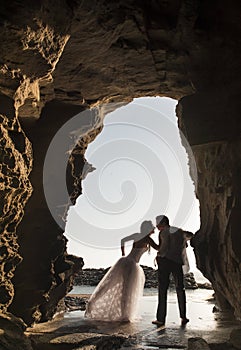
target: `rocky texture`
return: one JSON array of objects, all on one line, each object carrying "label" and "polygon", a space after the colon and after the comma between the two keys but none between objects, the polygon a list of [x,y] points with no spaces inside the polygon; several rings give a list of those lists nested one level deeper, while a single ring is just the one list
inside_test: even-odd
[{"label": "rocky texture", "polygon": [[[56,130],[56,126],[61,127],[68,119],[71,115],[78,113],[80,109],[74,107],[70,108],[63,104],[57,104],[54,101],[45,107],[40,120],[36,121],[29,119],[21,121],[27,135],[33,146],[34,162],[35,165],[29,179],[34,189],[32,196],[25,208],[25,215],[19,227],[18,242],[20,246],[19,252],[23,259],[16,272],[14,277],[15,293],[14,299],[9,310],[16,315],[22,317],[27,324],[34,322],[43,321],[52,317],[56,311],[58,302],[69,291],[73,273],[81,268],[84,260],[70,257],[66,253],[66,239],[63,235],[63,230],[54,219],[50,211],[46,202],[42,177],[45,155],[47,150]],[[49,172],[50,185],[56,193],[54,200],[58,201],[59,206],[54,207],[61,220],[66,210],[68,198],[58,194],[58,176],[59,172],[54,172],[54,169],[58,169],[58,164],[61,156],[56,153],[55,157],[52,161],[53,168]],[[63,141],[60,146],[63,147],[63,154],[65,154],[71,145],[71,139],[67,143]],[[47,124],[47,115],[52,114],[52,122]],[[24,284],[22,283],[24,275]]]},{"label": "rocky texture", "polygon": [[[109,268],[104,269],[104,268],[97,269],[91,268],[87,269],[83,269],[78,273],[76,275],[74,279],[74,285],[83,285],[96,286],[101,280],[107,272]],[[158,288],[157,270],[153,269],[152,267],[146,266],[142,266],[145,276],[145,288]],[[190,289],[194,289],[198,288],[198,285],[195,280],[193,273],[189,273],[184,276],[185,284],[185,288]],[[170,287],[174,288],[174,281],[171,277],[171,282]]]},{"label": "rocky texture", "polygon": [[[241,284],[240,264],[241,260],[240,239],[238,224],[238,218],[240,211],[240,196],[239,179],[241,174],[240,143],[237,133],[240,126],[236,120],[237,116],[236,111],[240,109],[240,101],[234,101],[228,100],[229,92],[224,90],[215,93],[215,98],[220,99],[215,111],[208,107],[213,103],[214,96],[213,92],[209,92],[184,98],[179,103],[178,112],[180,125],[191,143],[197,167],[197,179],[195,179],[197,193],[200,203],[201,227],[192,241],[197,259],[197,265],[203,273],[211,282],[221,309],[231,308],[235,311],[236,317],[241,318],[241,313],[238,300],[240,299],[240,288],[236,291],[237,285]],[[196,122],[203,120],[205,114],[205,120],[199,130],[195,130],[192,125],[192,105],[199,111],[195,113]],[[231,122],[225,123],[227,113]],[[185,128],[182,121],[185,120]],[[205,135],[201,140],[201,134]]]},{"label": "rocky texture", "polygon": [[66,311],[72,311],[79,310],[83,311],[86,309],[87,301],[88,303],[89,296],[80,296],[72,295],[68,295],[64,298],[64,302],[66,307]]},{"label": "rocky texture", "polygon": [[197,282],[198,288],[207,289],[213,290],[211,289],[213,289],[211,284],[209,282],[201,283],[199,282],[198,284]]},{"label": "rocky texture", "polygon": [[[203,338],[208,344],[211,350],[237,350],[229,343],[230,333],[235,328],[240,329],[240,322],[234,320],[223,316],[223,314],[215,315],[215,321],[207,309],[211,310],[212,306],[205,300],[204,295],[209,295],[208,291],[203,293],[198,292],[188,292],[189,296],[197,294],[189,308],[190,323],[183,329],[180,325],[180,321],[179,316],[176,312],[176,305],[171,305],[172,301],[169,302],[169,312],[166,328],[161,330],[152,324],[153,314],[156,304],[156,300],[151,298],[144,298],[145,307],[141,309],[141,322],[130,323],[112,322],[109,323],[85,319],[85,318],[76,316],[84,313],[70,313],[64,318],[56,318],[49,322],[37,324],[32,327],[27,329],[27,335],[39,349],[43,350],[60,349],[65,345],[68,350],[72,342],[72,348],[75,348],[76,342],[89,339],[89,345],[93,341],[97,340],[99,336],[109,336],[107,339],[111,340],[111,335],[114,335],[113,340],[117,340],[116,336],[126,338],[120,347],[122,349],[140,349],[144,350],[151,349],[187,349],[188,338]],[[174,312],[170,312],[173,306]]]},{"label": "rocky texture", "polygon": [[[235,18],[233,12],[234,8],[226,13],[225,19],[220,15],[212,28],[210,20],[214,10],[219,15],[222,11],[220,5],[215,9],[211,5],[209,15],[202,13],[203,21],[199,22],[200,28],[208,28],[208,32],[211,39],[209,44],[213,46],[213,56],[206,55],[204,74],[202,78],[196,72],[193,76],[193,83],[198,88],[194,95],[184,97],[179,101],[177,112],[180,127],[190,142],[197,166],[197,179],[191,170],[191,175],[195,181],[197,196],[200,202],[201,227],[194,238],[193,243],[198,266],[205,276],[210,280],[215,291],[221,309],[229,308],[233,309],[237,318],[241,319],[241,311],[238,300],[240,300],[240,290],[241,276],[240,272],[241,262],[239,215],[241,209],[240,202],[241,195],[239,181],[241,173],[240,144],[240,117],[241,103],[238,97],[240,86],[240,68],[236,57],[240,57],[241,47],[240,39],[234,37],[230,40],[229,32],[235,32],[234,26],[229,23],[228,18]],[[192,45],[191,56],[195,54],[195,49]],[[205,37],[198,43],[202,51],[201,43]],[[235,28],[240,32],[240,26]],[[205,10],[204,3],[201,10]],[[209,72],[207,77],[205,72]]]},{"label": "rocky texture", "polygon": [[240,265],[241,259],[239,230],[237,226],[237,219],[241,209],[239,199],[240,191],[238,183],[241,174],[240,161],[240,142],[234,140],[231,142],[222,142],[200,146],[193,147],[198,169],[198,183],[197,187],[201,205],[200,204],[201,217],[203,218],[200,230],[197,234],[194,241],[195,252],[197,256],[198,267],[202,270],[204,274],[211,282],[221,309],[232,307],[235,311],[237,317],[241,319],[241,314],[238,306],[241,295],[240,289],[236,290],[237,286],[241,283]]},{"label": "rocky texture", "polygon": [[230,337],[229,343],[234,347],[237,349],[241,349],[241,329],[235,329],[231,332]]},{"label": "rocky texture", "polygon": [[78,349],[87,350],[111,350],[120,349],[122,344],[126,341],[126,337],[119,335],[115,335],[111,336],[102,334],[94,333],[81,333],[76,331],[70,334],[58,334],[58,336],[45,334],[46,335],[33,335],[30,337],[33,343],[34,350],[53,350],[51,349],[66,350]]},{"label": "rocky texture", "polygon": [[194,337],[188,339],[188,345],[187,350],[236,350],[240,348],[233,346],[230,342],[220,343],[209,343],[204,339],[200,337]]},{"label": "rocky texture", "polygon": [[1,124],[0,125],[0,143],[1,147],[0,152],[1,161],[0,170],[0,187],[1,191],[0,204],[1,219],[0,224],[1,235],[0,240],[0,260],[1,264],[0,291],[0,311],[5,312],[12,301],[14,296],[14,288],[12,281],[16,267],[20,263],[22,259],[19,253],[19,246],[17,242],[16,230],[24,214],[24,208],[32,192],[32,188],[29,179],[29,174],[32,168],[32,150],[31,145],[14,114],[14,110],[10,100],[2,98],[0,103],[10,103],[9,109],[12,113],[8,119],[5,115],[0,115]]},{"label": "rocky texture", "polygon": [[[163,1],[106,0],[90,1],[45,0],[34,2],[14,0],[0,4],[1,19],[0,38],[1,42],[0,83],[2,124],[1,128],[3,184],[1,233],[1,285],[0,293],[3,312],[8,309],[25,320],[28,324],[48,318],[53,314],[57,300],[68,288],[62,287],[73,266],[66,253],[66,241],[63,235],[63,227],[54,221],[46,203],[43,191],[42,177],[43,163],[50,140],[63,123],[84,109],[97,103],[121,102],[126,103],[139,96],[167,96],[179,99],[178,114],[180,127],[187,137],[193,149],[198,168],[197,194],[200,201],[201,215],[201,229],[197,234],[194,243],[199,268],[212,283],[221,306],[228,306],[234,310],[237,317],[241,318],[240,297],[241,284],[240,215],[240,101],[240,2],[206,1],[173,0]],[[81,190],[81,181],[83,174],[85,148],[101,129],[102,115],[92,118],[76,147],[60,148],[60,154],[73,151],[67,168],[69,196],[74,203]],[[65,214],[69,199],[56,197],[60,218]],[[31,192],[29,177],[33,159],[35,165],[30,179],[33,189],[32,198],[24,209]],[[53,169],[50,178],[55,181],[61,173]],[[18,225],[24,213],[24,220]],[[15,286],[15,296],[12,283],[11,278]]]},{"label": "rocky texture", "polygon": [[3,350],[33,350],[31,343],[31,342],[23,332],[25,331],[26,327],[26,326],[23,321],[13,316],[12,314],[8,313],[3,313],[5,314],[0,313],[0,349]]},{"label": "rocky texture", "polygon": [[98,269],[90,268],[88,269],[83,269],[77,274],[76,275],[74,281],[74,285],[83,285],[96,286],[104,276],[107,272],[110,269],[108,268],[106,269],[102,268]]},{"label": "rocky texture", "polygon": [[159,94],[162,90],[165,95],[177,98],[194,91],[186,72],[185,64],[186,56],[181,43],[183,33],[192,26],[197,16],[196,4],[190,5],[180,1],[170,1],[166,3],[151,1],[138,4],[134,1],[125,2],[99,1],[90,2],[86,1],[78,1],[72,2],[62,1],[52,2],[47,0],[30,5],[26,2],[20,4],[17,0],[2,6],[2,25],[1,36],[2,48],[1,91],[6,95],[14,99],[16,108],[22,116],[39,116],[43,105],[48,101],[54,99],[72,104],[82,105],[96,102],[100,100],[111,101],[122,101],[126,99],[130,101],[133,97]]},{"label": "rocky texture", "polygon": [[[206,288],[204,286],[199,284],[199,283],[196,282],[194,275],[191,271],[190,273],[185,274],[184,277],[184,285],[186,289],[196,289],[200,287],[202,288],[202,287]],[[210,285],[208,289],[212,289],[211,285]]]},{"label": "rocky texture", "polygon": [[232,344],[225,342],[227,343],[210,343],[209,346],[211,350],[237,350],[236,348],[231,345]]},{"label": "rocky texture", "polygon": [[210,348],[208,344],[204,339],[200,338],[192,338],[188,339],[188,350],[210,350]]}]

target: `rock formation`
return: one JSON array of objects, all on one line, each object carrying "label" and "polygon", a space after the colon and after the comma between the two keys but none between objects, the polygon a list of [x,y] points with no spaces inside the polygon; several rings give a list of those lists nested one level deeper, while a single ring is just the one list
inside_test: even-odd
[{"label": "rock formation", "polygon": [[[85,285],[90,286],[96,286],[101,280],[105,275],[108,272],[109,268],[103,269],[105,268],[94,269],[96,268],[83,268],[80,272],[76,273],[74,280],[74,285],[77,286]],[[144,288],[158,288],[157,270],[151,267],[147,266],[142,266],[145,276],[145,283]],[[184,281],[186,289],[197,289],[199,286],[195,280],[194,276],[192,272],[191,272],[184,275]],[[170,287],[174,289],[175,285],[173,278],[171,276],[170,283]],[[205,284],[200,286],[205,288]]]},{"label": "rock formation", "polygon": [[[135,97],[148,96],[168,96],[179,100],[177,111],[180,127],[190,143],[198,166],[197,196],[200,201],[201,227],[194,241],[195,252],[199,268],[212,283],[221,306],[233,309],[237,317],[241,318],[241,259],[240,230],[241,190],[239,185],[241,172],[240,163],[240,53],[241,49],[240,28],[241,2],[170,0],[133,0],[55,1],[45,0],[33,2],[12,0],[0,4],[1,22],[0,36],[1,44],[0,77],[1,150],[1,278],[0,293],[1,311],[9,311],[29,324],[51,318],[56,309],[58,301],[67,291],[77,265],[81,266],[82,262],[67,256],[66,241],[63,235],[64,227],[53,218],[45,198],[42,175],[46,152],[55,133],[71,118],[91,106],[112,103],[127,103]],[[69,196],[73,204],[81,191],[81,176],[85,162],[84,153],[87,146],[102,129],[103,114],[101,110],[89,113],[89,121],[81,132],[82,137],[77,144],[65,143],[56,152],[56,157],[49,179],[52,188],[62,173],[56,170],[61,158],[70,152],[66,173]],[[54,201],[58,217],[63,218],[70,201],[68,197],[55,196]]]},{"label": "rock formation", "polygon": [[1,274],[0,299],[1,311],[6,312],[14,297],[14,288],[11,282],[16,266],[23,260],[19,253],[19,246],[17,240],[16,230],[24,214],[24,208],[32,192],[32,187],[29,179],[29,175],[32,168],[32,150],[31,145],[14,114],[13,106],[9,100],[2,98],[1,103],[9,103],[9,118],[3,115],[1,117],[1,164],[0,168],[1,184],[1,200],[0,204],[1,212],[1,232],[0,243]]}]

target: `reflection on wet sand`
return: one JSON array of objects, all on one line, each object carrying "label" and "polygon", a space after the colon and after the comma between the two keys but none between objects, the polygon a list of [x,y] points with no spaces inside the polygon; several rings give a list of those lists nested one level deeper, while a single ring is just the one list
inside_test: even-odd
[{"label": "reflection on wet sand", "polygon": [[[187,308],[190,321],[185,327],[181,327],[176,298],[176,294],[171,292],[168,297],[168,314],[165,328],[159,328],[151,323],[155,316],[157,304],[157,295],[144,296],[141,301],[140,310],[140,318],[133,323],[103,322],[89,320],[84,318],[84,311],[74,311],[65,314],[64,319],[49,322],[37,325],[32,329],[28,330],[30,334],[39,333],[46,334],[50,332],[57,335],[63,334],[73,338],[73,334],[79,333],[79,337],[85,333],[108,335],[123,336],[132,344],[130,348],[134,349],[137,344],[141,345],[143,349],[147,349],[152,346],[172,346],[177,349],[186,348],[188,338],[195,337],[202,337],[209,343],[222,343],[227,341],[232,330],[241,327],[241,323],[233,319],[230,314],[220,313],[213,313],[214,301],[212,297],[213,290],[196,289],[198,290],[187,290]],[[127,350],[127,347],[122,348]]]}]

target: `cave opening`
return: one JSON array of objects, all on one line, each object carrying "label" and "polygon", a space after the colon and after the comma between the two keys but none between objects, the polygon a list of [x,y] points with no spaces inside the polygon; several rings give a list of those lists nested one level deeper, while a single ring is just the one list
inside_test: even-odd
[{"label": "cave opening", "polygon": [[[120,244],[120,239],[124,236],[138,231],[142,220],[151,220],[155,223],[155,216],[164,213],[169,217],[172,225],[177,226],[195,233],[200,226],[199,202],[195,195],[195,184],[197,177],[194,158],[188,143],[178,127],[178,122],[175,110],[178,102],[174,99],[163,97],[144,97],[134,99],[131,103],[116,109],[105,116],[103,130],[88,147],[85,156],[87,160],[95,170],[89,174],[82,182],[82,194],[77,200],[76,205],[69,208],[65,234],[68,239],[68,253],[84,257],[85,268],[105,268],[113,264],[117,257],[121,257]],[[189,245],[187,251],[190,269],[199,280],[204,280],[203,276],[196,266],[193,250]],[[153,263],[156,253],[153,249],[150,254],[146,254],[142,257],[141,264],[154,267]],[[158,240],[157,228],[153,239]]]},{"label": "cave opening", "polygon": [[[63,220],[71,191],[65,191],[66,177],[66,164],[69,154],[69,139],[62,137],[52,155],[48,176],[51,204],[46,200],[43,179],[45,155],[52,139],[59,128],[74,115],[102,103],[110,101],[129,102],[132,97],[164,95],[178,99],[177,111],[179,126],[190,143],[198,169],[198,182],[196,190],[200,203],[201,226],[195,237],[194,249],[199,268],[211,282],[215,292],[215,300],[222,311],[227,309],[233,312],[236,319],[241,320],[241,279],[240,222],[241,201],[240,180],[240,80],[240,2],[234,2],[233,6],[220,2],[158,1],[124,2],[98,1],[90,5],[88,1],[74,2],[67,1],[53,2],[47,0],[43,2],[22,2],[21,7],[17,1],[1,8],[3,23],[1,30],[2,47],[1,84],[1,212],[1,280],[0,297],[3,346],[10,341],[15,349],[20,328],[52,319],[63,299],[70,289],[75,268],[81,268],[83,260],[67,254]],[[144,208],[149,207],[153,196],[166,199],[170,196],[152,190],[152,181],[159,179],[156,175],[152,177],[152,167],[142,168],[140,163],[133,161],[125,173],[124,180],[114,188],[112,194],[104,193],[104,213],[109,211],[110,204],[113,218],[118,219],[118,214],[128,212],[140,202]],[[103,243],[103,236],[98,229],[98,236],[85,232],[88,242],[80,237],[73,237],[78,256],[83,256],[86,266],[93,264],[93,256],[98,255],[102,264],[119,243],[119,234]],[[103,126],[94,120],[86,118],[86,126],[92,130],[79,154],[80,167],[85,165],[84,147],[95,138]],[[139,168],[142,175],[144,196],[138,196],[138,188],[128,175],[132,167]],[[226,331],[216,322],[221,334],[220,348],[226,348],[232,325]],[[205,334],[215,329],[203,318],[195,335]],[[165,175],[164,190],[170,188],[180,196],[178,190]],[[113,231],[117,224],[126,220],[107,221],[107,231]],[[173,224],[185,226],[173,213],[168,213]],[[87,260],[87,250],[99,245],[103,246],[97,250]],[[114,173],[117,180],[127,159],[119,159],[119,174]],[[95,177],[98,170],[96,165],[97,170],[87,176],[84,186]],[[141,142],[143,152],[148,151],[148,143],[145,137]],[[141,220],[149,211],[140,211],[140,206],[136,208]],[[240,332],[230,336],[230,345],[235,338],[240,339]],[[69,179],[71,189],[75,189],[75,177]],[[160,209],[174,208],[169,201]],[[81,193],[81,183],[77,183],[77,196]],[[98,216],[93,216],[94,224],[100,225]],[[108,172],[109,167],[104,167],[103,176]],[[113,258],[108,265],[117,259],[117,252]],[[76,239],[83,244],[78,249]],[[152,160],[154,152],[147,152]],[[195,173],[190,175],[195,183]],[[205,326],[205,333],[198,332]],[[84,231],[79,225],[78,233]],[[59,169],[59,163],[63,164],[63,168]],[[193,329],[188,335],[193,336]],[[28,344],[22,348],[32,347]],[[163,166],[163,174],[167,175]]]}]

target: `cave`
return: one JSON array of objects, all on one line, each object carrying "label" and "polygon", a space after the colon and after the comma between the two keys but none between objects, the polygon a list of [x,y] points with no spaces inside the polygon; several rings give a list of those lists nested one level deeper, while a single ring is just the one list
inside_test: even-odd
[{"label": "cave", "polygon": [[[67,254],[64,232],[64,218],[69,206],[74,204],[80,194],[83,169],[91,170],[85,159],[85,151],[88,145],[102,130],[104,117],[107,112],[128,103],[137,97],[150,96],[164,96],[179,100],[176,111],[180,129],[190,144],[197,165],[198,179],[196,186],[196,195],[200,202],[201,226],[194,239],[194,251],[199,269],[213,286],[220,308],[232,310],[237,319],[241,319],[241,251],[239,227],[241,206],[240,120],[240,57],[241,50],[240,25],[241,2],[235,0],[230,3],[221,1],[147,0],[54,1],[44,0],[37,2],[12,0],[0,4],[1,22],[0,111],[1,125],[1,275],[0,300],[2,321],[11,316],[14,323],[21,318],[27,325],[51,319],[56,312],[59,302],[71,288],[74,273],[84,265],[83,259]],[[63,138],[53,164],[48,186],[54,187],[64,176],[67,190],[51,199],[58,219],[52,215],[45,196],[43,175],[46,153],[54,136],[69,119],[79,115],[84,115],[84,122],[78,118],[73,132],[81,132],[77,143]],[[68,163],[61,174],[56,169],[64,158]]]}]

